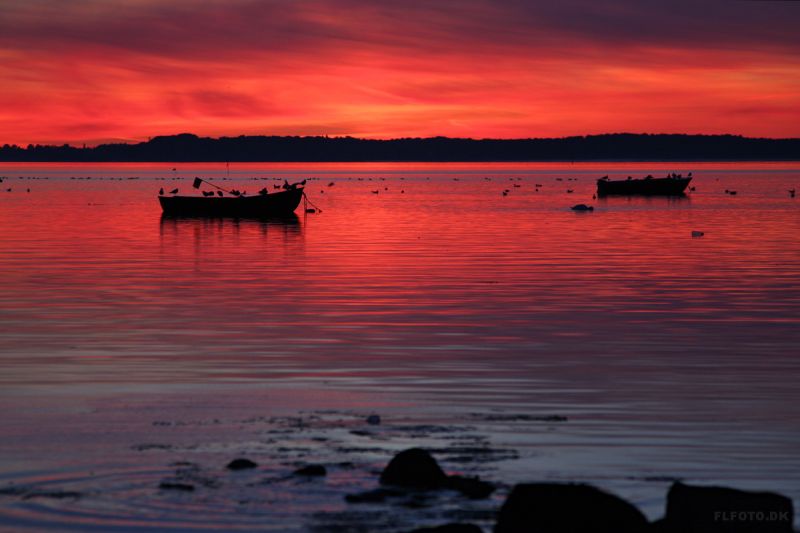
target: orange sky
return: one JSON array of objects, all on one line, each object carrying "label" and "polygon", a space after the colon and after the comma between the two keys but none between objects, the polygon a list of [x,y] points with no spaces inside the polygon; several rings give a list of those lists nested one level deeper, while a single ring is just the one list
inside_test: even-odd
[{"label": "orange sky", "polygon": [[542,137],[614,132],[731,133],[751,136],[800,137],[800,2],[704,0],[700,2],[639,0],[540,2],[516,0],[213,0],[200,3],[187,0],[77,0],[73,2],[34,0],[0,5],[0,143],[94,143],[112,140],[140,141],[152,136],[188,132],[206,136],[250,134],[283,135],[346,135],[382,138],[440,135],[477,138]]}]

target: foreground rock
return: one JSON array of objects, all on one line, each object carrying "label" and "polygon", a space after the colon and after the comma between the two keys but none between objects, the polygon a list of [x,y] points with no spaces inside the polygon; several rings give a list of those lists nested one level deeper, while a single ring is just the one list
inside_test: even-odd
[{"label": "foreground rock", "polygon": [[586,484],[567,484],[538,483],[516,485],[511,492],[500,510],[494,533],[594,533],[602,531],[612,531],[616,533],[638,533],[647,531],[649,526],[646,518],[635,506],[620,498]]},{"label": "foreground rock", "polygon": [[380,477],[380,483],[404,487],[423,489],[437,489],[443,487],[447,479],[447,476],[432,456],[426,451],[420,448],[411,448],[397,454],[389,463],[383,471]]},{"label": "foreground rock", "polygon": [[425,450],[418,448],[412,448],[399,453],[393,458],[381,474],[380,484],[427,490],[444,489],[454,490],[470,498],[486,498],[493,492],[495,487],[491,484],[476,477],[468,477],[456,475],[450,476],[446,475],[433,457]]},{"label": "foreground rock", "polygon": [[470,498],[486,498],[496,489],[493,485],[476,477],[448,476],[428,452],[420,448],[413,448],[398,453],[389,463],[383,471],[380,477],[380,483],[389,487],[345,496],[348,502],[354,503],[383,501],[387,498],[403,494],[398,488],[406,490],[432,490],[447,489],[456,491]]},{"label": "foreground rock", "polygon": [[786,497],[775,493],[765,492],[751,492],[721,487],[706,487],[690,486],[677,482],[672,485],[667,496],[666,517],[656,523],[655,531],[669,533],[791,533],[794,516],[792,501]]}]

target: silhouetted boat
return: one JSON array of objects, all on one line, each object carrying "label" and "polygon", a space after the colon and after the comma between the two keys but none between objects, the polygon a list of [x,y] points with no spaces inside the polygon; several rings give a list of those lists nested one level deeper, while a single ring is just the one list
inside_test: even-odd
[{"label": "silhouetted boat", "polygon": [[199,216],[228,216],[251,217],[271,217],[291,214],[297,209],[303,197],[303,187],[293,187],[286,190],[268,194],[261,194],[253,196],[158,196],[164,215]]},{"label": "silhouetted boat", "polygon": [[628,178],[624,180],[609,180],[607,176],[597,181],[597,192],[598,196],[612,195],[683,195],[686,188],[692,179],[691,175],[685,177],[678,175],[671,175],[663,178],[656,178],[649,176],[645,178],[639,179]]}]

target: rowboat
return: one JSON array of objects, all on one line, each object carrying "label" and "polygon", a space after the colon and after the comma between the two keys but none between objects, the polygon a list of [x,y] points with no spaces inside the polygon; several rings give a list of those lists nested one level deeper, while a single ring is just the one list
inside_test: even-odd
[{"label": "rowboat", "polygon": [[251,196],[242,195],[234,196],[199,196],[159,195],[158,198],[164,215],[197,216],[254,217],[271,217],[292,214],[298,207],[303,197],[304,192],[302,187],[293,187],[286,190],[267,194],[262,194]]},{"label": "rowboat", "polygon": [[609,180],[608,175],[602,178],[597,180],[597,192],[598,196],[614,195],[660,195],[664,196],[675,195],[683,195],[685,190],[692,179],[691,173],[686,178],[680,175],[672,174],[663,178],[656,178],[649,176],[640,179],[636,179],[629,177],[625,180]]}]

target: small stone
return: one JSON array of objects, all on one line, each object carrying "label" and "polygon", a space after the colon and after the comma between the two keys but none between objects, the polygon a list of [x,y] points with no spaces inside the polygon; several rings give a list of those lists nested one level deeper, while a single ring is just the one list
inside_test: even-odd
[{"label": "small stone", "polygon": [[237,458],[232,461],[228,464],[226,468],[230,470],[240,470],[256,468],[258,466],[257,463],[245,458]]},{"label": "small stone", "polygon": [[294,471],[294,475],[314,477],[315,476],[326,476],[327,472],[326,468],[323,466],[314,464],[305,466]]}]

